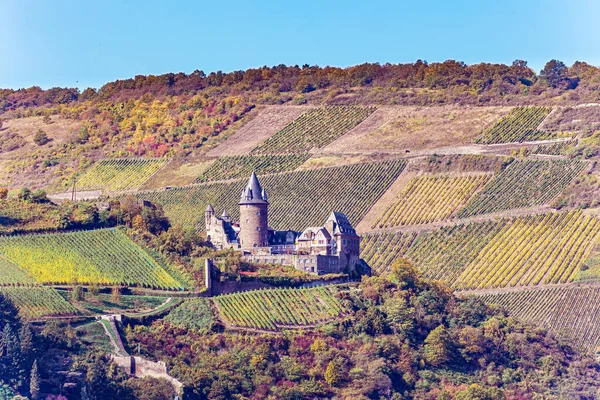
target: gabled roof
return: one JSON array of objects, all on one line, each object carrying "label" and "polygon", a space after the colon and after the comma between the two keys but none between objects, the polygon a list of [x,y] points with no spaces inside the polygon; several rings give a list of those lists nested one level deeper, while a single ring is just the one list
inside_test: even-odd
[{"label": "gabled roof", "polygon": [[352,235],[357,236],[356,232],[347,218],[343,213],[333,211],[326,221],[328,222],[333,220],[334,224],[334,235]]},{"label": "gabled roof", "polygon": [[313,233],[316,237],[320,232],[322,234],[324,238],[328,240],[332,238],[331,237],[330,235],[324,227],[310,227],[305,229],[299,237],[298,239],[299,241],[303,241],[312,240],[312,235]]},{"label": "gabled roof", "polygon": [[268,204],[267,198],[266,194],[261,186],[255,173],[253,171],[245,188],[243,189],[239,204],[239,205],[252,204]]}]

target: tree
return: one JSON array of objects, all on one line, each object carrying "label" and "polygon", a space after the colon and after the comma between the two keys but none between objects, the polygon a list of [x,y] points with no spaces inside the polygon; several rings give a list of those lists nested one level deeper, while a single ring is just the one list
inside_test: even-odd
[{"label": "tree", "polygon": [[425,340],[424,352],[425,360],[433,366],[439,366],[447,363],[450,359],[450,339],[448,333],[443,325],[439,325],[438,327],[431,331]]},{"label": "tree", "polygon": [[32,367],[31,371],[30,380],[30,392],[32,400],[36,400],[39,396],[41,379],[39,373],[37,360],[35,360]]},{"label": "tree", "polygon": [[419,273],[409,260],[403,258],[399,258],[391,265],[391,272],[389,277],[390,281],[395,283],[403,289],[410,288],[414,287],[419,277]]},{"label": "tree", "polygon": [[72,300],[75,301],[83,301],[85,298],[85,294],[82,287],[80,286],[76,286],[73,288],[72,295]]},{"label": "tree", "polygon": [[48,143],[49,142],[49,138],[48,137],[44,131],[40,129],[34,136],[33,139],[34,143],[38,145],[38,146],[42,146]]},{"label": "tree", "polygon": [[4,187],[0,188],[0,200],[3,200],[7,198],[8,196],[8,189]]},{"label": "tree", "polygon": [[138,214],[132,220],[132,228],[139,231],[143,231],[146,230],[146,226],[144,220],[142,216]]},{"label": "tree", "polygon": [[549,85],[554,88],[558,88],[565,89],[571,88],[572,84],[571,80],[568,75],[568,69],[564,63],[558,60],[553,59],[547,63],[540,73],[540,77],[546,80]]},{"label": "tree", "polygon": [[80,144],[84,144],[88,141],[90,136],[88,128],[85,126],[81,126],[78,131],[77,134],[76,142]]},{"label": "tree", "polygon": [[111,302],[116,303],[120,303],[121,299],[121,292],[119,287],[116,286],[112,288],[111,295]]},{"label": "tree", "polygon": [[47,203],[50,201],[48,200],[46,192],[40,189],[31,192],[30,201],[33,203]]},{"label": "tree", "polygon": [[329,363],[324,374],[325,379],[329,385],[334,386],[338,386],[342,382],[343,378],[343,373],[342,366],[338,359],[332,359]]}]

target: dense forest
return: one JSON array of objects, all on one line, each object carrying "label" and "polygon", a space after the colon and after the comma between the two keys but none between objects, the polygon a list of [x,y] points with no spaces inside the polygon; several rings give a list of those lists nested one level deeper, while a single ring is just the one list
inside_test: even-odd
[{"label": "dense forest", "polygon": [[[550,60],[538,75],[522,60],[516,60],[510,65],[484,63],[471,65],[452,60],[432,64],[419,60],[415,63],[401,64],[364,64],[346,68],[310,66],[289,66],[281,65],[224,73],[220,71],[208,73],[198,70],[190,74],[180,73],[170,73],[158,76],[150,75],[110,82],[98,89],[88,88],[81,92],[75,88],[55,88],[43,90],[38,87],[16,90],[5,89],[0,91],[0,111],[5,112],[22,108],[63,105],[73,103],[109,101],[122,102],[148,95],[157,98],[168,96],[192,95],[204,91],[213,95],[238,95],[248,92],[261,92],[262,96],[258,101],[267,104],[284,102],[294,96],[310,97],[309,93],[325,89],[318,97],[326,102],[343,103],[368,102],[387,104],[432,104],[451,103],[474,104],[499,104],[509,102],[529,103],[562,95],[561,102],[598,101],[600,85],[600,69],[584,62],[576,62],[570,67],[557,60]],[[300,103],[303,98],[296,98]]]}]

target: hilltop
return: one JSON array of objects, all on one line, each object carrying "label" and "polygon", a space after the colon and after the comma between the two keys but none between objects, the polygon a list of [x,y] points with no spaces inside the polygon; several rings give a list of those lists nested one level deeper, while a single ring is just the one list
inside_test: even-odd
[{"label": "hilltop", "polygon": [[[69,358],[69,371],[108,370],[107,352],[119,358],[139,350],[145,362],[166,362],[162,376],[180,382],[185,398],[326,398],[338,395],[356,398],[483,399],[545,397],[594,398],[600,333],[597,310],[600,276],[600,69],[578,61],[569,68],[553,59],[539,75],[518,60],[511,65],[418,62],[401,65],[366,64],[348,68],[275,66],[244,71],[144,76],[108,83],[99,89],[0,90],[0,178],[0,291],[10,304],[7,322],[18,312],[24,326],[33,326],[41,347],[59,343],[55,356]],[[216,216],[227,210],[232,221],[240,220],[239,196],[254,171],[269,196],[269,229],[298,231],[321,225],[333,211],[342,212],[361,237],[360,257],[371,267],[373,277],[361,277],[354,271],[319,276],[279,264],[246,261],[237,251],[212,249],[204,228],[205,210],[212,204]],[[154,383],[118,375],[97,381],[69,376],[76,399],[85,387],[100,399],[102,384],[109,385],[105,396],[139,397]],[[38,349],[27,360],[38,358],[44,371],[57,372],[56,365]],[[8,385],[25,394],[23,373]],[[172,391],[166,382],[159,390]]]}]

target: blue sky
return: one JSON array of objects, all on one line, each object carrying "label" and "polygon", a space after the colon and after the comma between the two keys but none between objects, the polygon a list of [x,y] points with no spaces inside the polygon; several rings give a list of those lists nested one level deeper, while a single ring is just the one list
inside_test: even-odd
[{"label": "blue sky", "polygon": [[160,74],[168,72],[229,71],[265,65],[298,64],[347,66],[367,62],[413,62],[419,58],[430,62],[454,59],[472,63],[483,61],[509,63],[518,58],[527,60],[537,71],[552,57],[569,64],[579,59],[600,66],[599,41],[600,0],[549,0],[365,1],[316,1],[312,0],[290,1],[164,1],[0,0],[0,88],[20,88],[35,85],[43,87],[99,87],[106,82],[142,74]]}]

